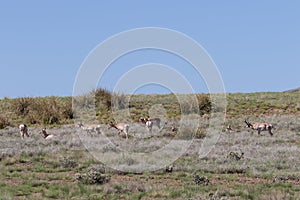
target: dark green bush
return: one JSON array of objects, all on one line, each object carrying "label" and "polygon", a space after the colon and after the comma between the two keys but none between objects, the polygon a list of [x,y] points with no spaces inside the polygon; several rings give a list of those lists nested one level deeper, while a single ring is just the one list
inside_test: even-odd
[{"label": "dark green bush", "polygon": [[102,169],[92,168],[86,173],[78,173],[75,175],[75,179],[80,183],[85,184],[103,184],[109,182],[110,178],[110,175],[106,174],[103,173]]}]

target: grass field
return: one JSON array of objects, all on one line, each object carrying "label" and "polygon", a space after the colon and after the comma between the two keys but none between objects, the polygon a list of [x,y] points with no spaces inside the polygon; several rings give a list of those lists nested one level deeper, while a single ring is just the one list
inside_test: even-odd
[{"label": "grass field", "polygon": [[[155,127],[152,133],[148,133],[143,125],[136,122],[130,123],[129,138],[128,140],[117,134],[117,129],[107,129],[106,125],[102,123],[102,134],[89,134],[72,124],[70,109],[64,109],[55,120],[47,115],[44,121],[37,118],[29,127],[31,137],[21,141],[16,124],[22,122],[23,114],[18,115],[12,108],[16,100],[7,98],[0,101],[3,121],[7,124],[0,132],[0,199],[267,199],[300,199],[300,95],[296,92],[279,93],[228,94],[226,119],[223,128],[218,131],[218,140],[208,155],[203,158],[199,158],[199,151],[206,138],[209,124],[209,112],[205,111],[200,118],[189,116],[192,124],[194,119],[199,119],[200,127],[194,138],[190,137],[189,129],[185,128],[174,137],[170,131],[170,125],[179,126],[180,111],[172,96],[164,95],[160,96],[142,95],[133,97],[129,103],[133,120],[143,115],[157,103],[161,103],[168,113],[163,113],[166,117],[161,130]],[[153,171],[146,170],[145,158],[130,156],[132,154],[144,153],[149,154],[173,142],[179,146],[187,141],[191,142],[187,150],[182,153],[172,164],[173,172],[166,172],[165,168],[170,155],[177,155],[179,150],[176,146],[172,146],[167,152],[156,160],[148,161],[158,168]],[[270,136],[266,131],[259,136],[255,130],[246,129],[243,121],[246,117],[251,121],[267,121],[274,125],[274,136]],[[69,105],[70,98],[59,98],[51,97],[52,99],[39,100],[38,105],[53,105],[49,102],[56,102],[56,106],[49,106],[48,110],[61,108],[61,105]],[[39,133],[43,126],[47,126],[48,132],[57,135],[51,140],[44,140]],[[99,117],[103,115],[97,115],[100,122],[108,121],[112,118],[107,112],[101,121]],[[229,123],[234,130],[230,133],[224,130]],[[130,169],[132,172],[123,172],[116,169]],[[38,114],[33,112],[31,120],[36,118]],[[231,151],[234,156],[243,153],[243,157],[230,156]],[[138,102],[147,102],[145,107]],[[102,108],[97,112],[105,112]]]}]

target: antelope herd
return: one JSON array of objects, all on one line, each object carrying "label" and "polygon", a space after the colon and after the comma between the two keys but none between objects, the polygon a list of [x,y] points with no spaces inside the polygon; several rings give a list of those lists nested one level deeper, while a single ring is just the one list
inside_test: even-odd
[{"label": "antelope herd", "polygon": [[[246,127],[257,131],[259,135],[260,135],[262,131],[268,131],[271,136],[273,136],[273,131],[272,133],[273,125],[269,123],[251,123],[245,119],[244,122],[246,123]],[[140,122],[144,124],[149,133],[151,133],[154,125],[160,130],[161,130],[161,119],[159,118],[152,118],[148,116],[148,117],[144,118],[140,118],[139,121]],[[87,133],[91,135],[93,133],[102,134],[102,126],[99,124],[87,124],[79,123],[78,126],[80,128]],[[128,139],[129,129],[130,125],[127,123],[116,123],[110,122],[108,125],[108,129],[113,128],[114,128],[118,130],[118,134],[124,133],[126,138],[127,139]],[[19,126],[19,130],[21,138],[23,139],[26,137],[24,136],[29,137],[28,126],[25,124],[20,124]],[[43,128],[40,132],[44,139],[50,139],[56,137],[56,135],[47,133],[46,128]],[[169,130],[173,133],[173,135],[177,133],[178,128],[176,126],[172,125]],[[235,130],[229,124],[226,128],[226,132],[230,133],[234,131]]]}]

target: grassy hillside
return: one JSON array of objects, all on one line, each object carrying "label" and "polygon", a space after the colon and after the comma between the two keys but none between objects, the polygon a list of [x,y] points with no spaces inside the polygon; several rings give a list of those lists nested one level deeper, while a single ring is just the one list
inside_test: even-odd
[{"label": "grassy hillside", "polygon": [[[36,98],[27,97],[14,99],[6,98],[0,100],[0,128],[4,128],[8,126],[15,126],[21,123],[25,123],[29,125],[35,125],[55,126],[73,123],[74,115],[72,108],[72,97],[52,97]],[[190,109],[190,102],[187,101],[180,105],[175,94],[163,95],[134,95],[130,96],[113,94],[105,90],[100,89],[93,92],[95,99],[90,99],[86,95],[80,98],[76,98],[76,105],[84,107],[90,103],[95,102],[96,110],[96,120],[100,123],[107,123],[113,119],[112,112],[112,106],[121,110],[129,108],[131,121],[137,121],[140,117],[148,115],[153,106],[158,105],[164,110],[167,118],[179,118],[186,107]],[[227,94],[227,108],[226,115],[228,119],[241,116],[246,117],[259,117],[267,115],[299,114],[300,110],[300,97],[299,93],[291,92],[285,92],[281,93],[273,93]],[[209,95],[205,94],[197,94],[199,112],[201,115],[210,113],[212,106],[212,102],[210,102]]]},{"label": "grassy hillside", "polygon": [[299,88],[289,90],[286,92],[300,92],[300,86]]}]

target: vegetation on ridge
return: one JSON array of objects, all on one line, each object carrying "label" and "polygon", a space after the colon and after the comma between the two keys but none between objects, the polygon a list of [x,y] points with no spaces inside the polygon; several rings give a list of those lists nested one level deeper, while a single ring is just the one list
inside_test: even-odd
[{"label": "vegetation on ridge", "polygon": [[[0,100],[0,129],[9,126],[15,126],[20,123],[26,123],[29,125],[49,125],[53,126],[73,123],[74,113],[72,109],[72,103],[76,105],[82,107],[91,105],[95,105],[96,118],[99,123],[107,123],[113,119],[112,115],[112,111],[116,109],[120,110],[129,108],[131,121],[136,121],[141,117],[147,115],[150,108],[154,105],[160,104],[166,111],[167,118],[179,118],[185,108],[190,106],[190,102],[183,102],[180,106],[176,94],[152,95],[134,95],[116,94],[104,89],[98,89],[84,96],[74,98],[72,101],[72,97],[25,97],[12,99],[6,98]],[[300,109],[300,97],[299,93],[293,92],[286,92],[282,93],[251,93],[247,94],[241,93],[231,94],[227,94],[227,108],[226,112],[227,118],[235,117],[240,115],[247,116],[249,115],[258,117],[263,115],[278,114],[288,114],[299,113]],[[201,115],[210,113],[212,106],[212,102],[210,101],[209,94],[197,94],[198,106]]]}]

